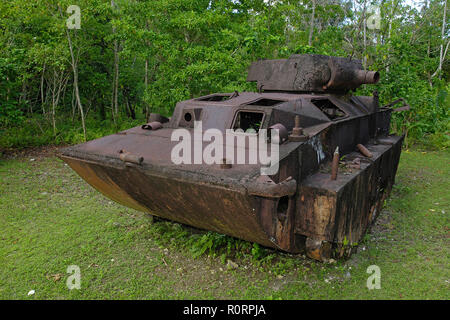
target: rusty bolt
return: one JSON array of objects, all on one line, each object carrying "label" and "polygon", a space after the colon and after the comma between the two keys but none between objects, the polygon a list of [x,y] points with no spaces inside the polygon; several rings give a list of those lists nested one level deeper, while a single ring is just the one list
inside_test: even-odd
[{"label": "rusty bolt", "polygon": [[300,117],[301,116],[297,115],[295,117],[295,125],[292,131],[292,136],[301,136],[303,134],[303,130],[300,126]]},{"label": "rusty bolt", "polygon": [[124,162],[128,163],[132,163],[136,164],[141,165],[144,159],[143,157],[138,157],[140,156],[133,155],[129,152],[126,151],[122,149],[122,150],[119,151],[119,158]]},{"label": "rusty bolt", "polygon": [[339,147],[336,147],[336,149],[333,156],[331,167],[331,180],[336,180],[337,178],[339,162]]},{"label": "rusty bolt", "polygon": [[357,144],[357,147],[361,154],[362,154],[366,157],[371,158],[373,157],[373,155],[365,146],[361,144]]}]

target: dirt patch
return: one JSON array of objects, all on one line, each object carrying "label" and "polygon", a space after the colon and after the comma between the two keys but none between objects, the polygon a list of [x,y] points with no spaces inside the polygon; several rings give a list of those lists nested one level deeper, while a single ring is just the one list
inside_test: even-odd
[{"label": "dirt patch", "polygon": [[53,145],[47,145],[49,146],[31,147],[22,149],[18,149],[0,148],[0,159],[10,160],[11,159],[15,159],[17,160],[25,158],[34,158],[36,159],[50,157],[55,157],[59,149],[60,149],[66,146],[57,145],[59,146]]},{"label": "dirt patch", "polygon": [[383,209],[373,224],[370,228],[369,232],[373,239],[376,240],[380,238],[385,238],[388,233],[394,229],[394,225],[392,223],[392,214],[389,210]]}]

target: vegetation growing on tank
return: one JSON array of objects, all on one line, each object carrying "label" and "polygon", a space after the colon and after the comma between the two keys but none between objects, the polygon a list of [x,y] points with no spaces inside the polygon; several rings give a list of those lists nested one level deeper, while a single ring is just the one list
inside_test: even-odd
[{"label": "vegetation growing on tank", "polygon": [[248,130],[252,130],[250,132],[258,132],[261,126],[262,121],[264,116],[264,113],[260,112],[244,111],[238,111],[235,119],[234,122],[233,128],[234,130],[241,129],[245,132],[249,132]]}]

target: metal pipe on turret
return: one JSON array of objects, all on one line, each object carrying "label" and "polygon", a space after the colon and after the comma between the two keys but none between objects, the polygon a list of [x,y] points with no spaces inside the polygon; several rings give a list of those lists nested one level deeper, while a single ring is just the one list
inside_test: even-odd
[{"label": "metal pipe on turret", "polygon": [[374,84],[378,82],[380,77],[379,73],[375,71],[370,71],[358,70],[355,72],[356,76],[356,77],[359,83],[364,84]]}]

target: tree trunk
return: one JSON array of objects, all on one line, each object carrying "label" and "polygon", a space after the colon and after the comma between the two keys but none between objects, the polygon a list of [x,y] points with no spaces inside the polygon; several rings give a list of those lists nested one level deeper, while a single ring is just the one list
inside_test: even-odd
[{"label": "tree trunk", "polygon": [[42,71],[40,87],[41,99],[42,112],[45,117],[45,108],[44,91],[44,77],[46,65],[45,62],[43,66],[43,71]]},{"label": "tree trunk", "polygon": [[367,27],[366,14],[366,0],[364,0],[363,15],[363,62],[364,70],[366,70],[367,64],[366,54],[367,40],[366,31]]},{"label": "tree trunk", "polygon": [[85,141],[87,140],[86,133],[85,118],[83,108],[81,102],[79,91],[78,82],[78,78],[77,61],[74,56],[72,44],[70,36],[68,29],[66,29],[67,36],[68,40],[72,63],[73,73],[73,82],[75,93],[76,101],[79,108],[80,113],[81,117],[83,132]]},{"label": "tree trunk", "polygon": [[57,76],[56,74],[56,70],[54,70],[53,77],[52,96],[52,111],[51,115],[52,117],[53,135],[56,136],[56,123],[55,119],[56,99],[56,80]]},{"label": "tree trunk", "polygon": [[314,28],[315,11],[316,5],[316,0],[312,0],[312,10],[310,22],[310,28],[309,32],[308,45],[311,46],[312,44],[312,40]]},{"label": "tree trunk", "polygon": [[85,120],[83,108],[81,102],[79,93],[78,80],[78,73],[76,65],[73,67],[74,71],[74,83],[75,93],[77,104],[78,104],[82,122],[82,125],[84,137],[85,142],[87,140],[86,133]]},{"label": "tree trunk", "polygon": [[444,42],[446,38],[445,33],[446,21],[447,1],[448,0],[445,0],[444,5],[443,18],[442,22],[441,37],[441,41],[439,58],[439,62],[438,67],[431,77],[433,78],[434,77],[439,74],[439,78],[441,78],[441,74],[440,72],[442,69],[443,62],[447,53],[450,42],[448,40],[444,50]]},{"label": "tree trunk", "polygon": [[[388,45],[390,45],[391,34],[392,28],[392,23],[394,12],[394,1],[392,1],[390,10],[390,14],[388,26]],[[386,72],[389,72],[389,63],[386,68]],[[389,51],[387,57],[388,57],[388,61],[390,61],[390,56]]]},{"label": "tree trunk", "polygon": [[[112,106],[113,120],[114,118],[114,112],[117,117],[119,111],[118,104],[118,93],[119,71],[119,57],[118,53],[119,45],[117,40],[114,40],[114,67],[113,86],[112,91],[113,89],[112,98]],[[115,4],[114,0],[111,0],[111,6],[113,10],[116,8],[116,4]],[[113,34],[115,34],[116,30],[114,26],[112,29]]]},{"label": "tree trunk", "polygon": [[56,122],[55,118],[56,112],[56,108],[59,104],[60,97],[62,92],[65,91],[65,88],[67,84],[68,78],[65,78],[63,69],[59,75],[55,69],[54,71],[54,77],[52,92],[52,118],[53,132],[55,137],[56,135]]},{"label": "tree trunk", "polygon": [[[83,131],[84,137],[84,141],[87,141],[86,133],[85,118],[83,109],[79,93],[78,82],[78,75],[77,64],[78,62],[74,55],[72,43],[70,35],[69,30],[70,29],[66,28],[66,33],[68,41],[71,58],[71,63],[73,71],[73,82],[76,100],[78,105],[81,117]],[[63,17],[61,7],[58,5],[59,10],[61,17],[62,19]]]},{"label": "tree trunk", "polygon": [[114,107],[115,113],[117,116],[119,111],[118,104],[118,93],[119,73],[119,62],[118,47],[118,43],[116,39],[114,42],[114,81],[115,79],[114,86]]},{"label": "tree trunk", "polygon": [[128,94],[125,98],[125,101],[126,103],[128,116],[132,118],[134,121],[136,118],[136,117],[134,109],[131,105],[129,101],[129,99]]},{"label": "tree trunk", "polygon": [[[144,81],[145,89],[145,93],[147,93],[148,85],[148,59],[146,59],[145,62],[145,76]],[[149,116],[149,111],[148,104],[149,103],[145,102],[145,115],[146,121],[148,120]]]},{"label": "tree trunk", "polygon": [[77,105],[75,95],[75,89],[73,86],[72,93],[72,97],[71,101],[72,107],[72,124],[73,124],[75,120],[75,116],[76,106]]}]

